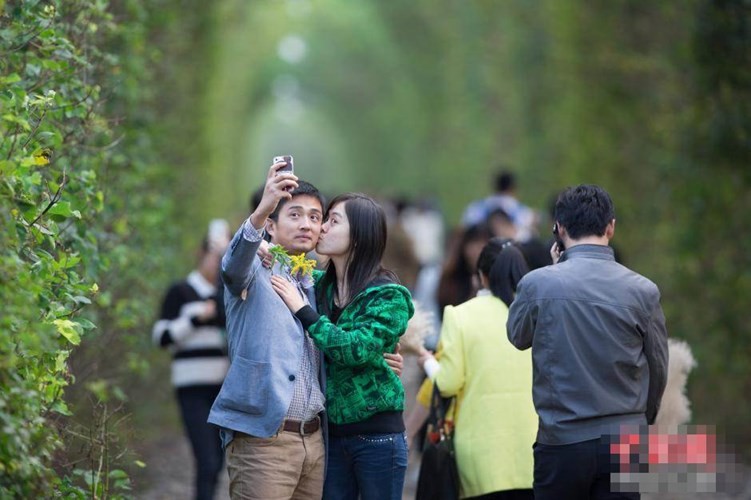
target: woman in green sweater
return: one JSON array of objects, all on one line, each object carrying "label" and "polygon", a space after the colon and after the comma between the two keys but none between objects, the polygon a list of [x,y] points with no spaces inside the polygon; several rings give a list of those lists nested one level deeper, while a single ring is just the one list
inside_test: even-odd
[{"label": "woman in green sweater", "polygon": [[385,214],[381,206],[368,196],[357,193],[348,193],[332,199],[326,214],[316,252],[329,258],[326,273],[317,273],[315,286],[318,312],[307,306],[294,285],[280,277],[272,277],[272,285],[288,306],[298,317],[315,343],[326,356],[327,380],[326,396],[329,425],[328,465],[323,495],[325,499],[401,499],[408,454],[403,420],[404,392],[400,379],[387,365],[382,354],[393,352],[414,311],[409,291],[398,283],[396,276],[382,266],[381,261],[385,248],[387,235]]}]

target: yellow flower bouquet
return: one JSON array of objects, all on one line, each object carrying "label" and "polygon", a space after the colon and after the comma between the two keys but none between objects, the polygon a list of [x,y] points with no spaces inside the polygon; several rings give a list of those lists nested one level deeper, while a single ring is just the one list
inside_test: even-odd
[{"label": "yellow flower bouquet", "polygon": [[316,261],[312,259],[307,259],[304,253],[297,255],[290,256],[283,247],[278,245],[270,247],[269,251],[272,256],[272,267],[275,262],[279,264],[282,269],[288,271],[290,275],[294,277],[304,288],[312,287],[314,283],[312,275],[316,265]]}]

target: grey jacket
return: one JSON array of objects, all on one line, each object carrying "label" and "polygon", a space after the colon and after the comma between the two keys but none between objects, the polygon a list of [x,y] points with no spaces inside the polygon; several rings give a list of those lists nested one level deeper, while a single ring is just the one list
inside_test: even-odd
[{"label": "grey jacket", "polygon": [[566,250],[558,264],[531,271],[521,281],[507,321],[508,339],[519,349],[533,348],[533,399],[539,418],[538,443],[553,445],[570,444],[598,438],[602,435],[618,431],[620,425],[653,423],[666,383],[668,357],[667,334],[657,286],[649,280],[615,262],[611,247],[596,245],[579,245]]},{"label": "grey jacket", "polygon": [[[289,408],[303,350],[304,332],[302,325],[272,288],[270,281],[271,270],[263,267],[256,255],[261,240],[249,241],[244,238],[242,226],[234,236],[222,261],[222,276],[225,286],[225,299],[230,367],[221,389],[211,409],[208,422],[232,431],[238,431],[258,437],[270,437],[278,431]],[[306,295],[315,309],[315,299],[311,287]],[[321,384],[326,384],[322,361],[319,376]],[[224,438],[224,445],[232,438],[228,436]],[[245,289],[248,294],[243,298]]]}]

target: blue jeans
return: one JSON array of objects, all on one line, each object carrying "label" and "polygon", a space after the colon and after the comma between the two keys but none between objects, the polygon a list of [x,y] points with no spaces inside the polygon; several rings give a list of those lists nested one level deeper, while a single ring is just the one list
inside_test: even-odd
[{"label": "blue jeans", "polygon": [[356,500],[358,496],[362,500],[401,500],[407,464],[408,452],[405,433],[371,434],[329,438],[328,462],[323,496],[324,500]]}]

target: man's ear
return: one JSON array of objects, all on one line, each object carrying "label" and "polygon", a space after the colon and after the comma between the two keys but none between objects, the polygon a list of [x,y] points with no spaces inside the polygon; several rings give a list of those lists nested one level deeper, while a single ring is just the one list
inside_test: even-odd
[{"label": "man's ear", "polygon": [[274,220],[270,218],[267,218],[265,224],[265,229],[267,233],[273,241],[274,237],[276,228],[276,224]]},{"label": "man's ear", "polygon": [[613,238],[615,230],[616,219],[612,219],[606,228],[605,235],[607,238],[609,240]]}]

